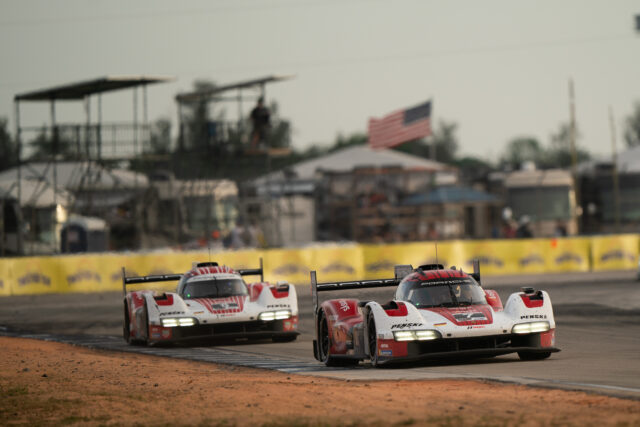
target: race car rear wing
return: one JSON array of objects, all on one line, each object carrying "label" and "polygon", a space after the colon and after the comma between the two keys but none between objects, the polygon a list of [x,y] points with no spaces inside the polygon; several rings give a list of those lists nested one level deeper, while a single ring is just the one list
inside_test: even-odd
[{"label": "race car rear wing", "polygon": [[260,276],[260,281],[264,283],[263,266],[263,260],[264,259],[260,258],[260,267],[256,269],[243,269],[237,270],[239,274],[243,276],[258,275]]},{"label": "race car rear wing", "polygon": [[126,294],[126,286],[128,285],[144,283],[149,283],[167,281],[176,281],[181,279],[183,275],[181,274],[152,275],[146,276],[137,276],[127,277],[124,266],[122,269],[123,289],[123,294]]},{"label": "race car rear wing", "polygon": [[358,289],[385,287],[397,286],[404,277],[413,271],[413,267],[410,265],[398,265],[394,267],[395,278],[389,279],[367,280],[357,281],[332,282],[322,283],[318,283],[316,270],[310,272],[312,299],[314,309],[314,313],[317,313],[318,305],[318,292],[341,290]]},{"label": "race car rear wing", "polygon": [[[155,275],[144,276],[126,277],[125,267],[122,268],[123,288],[123,293],[126,294],[126,286],[134,284],[159,282],[166,281],[176,281],[182,278],[183,274],[177,274]],[[242,276],[259,275],[261,282],[264,282],[263,273],[263,261],[260,257],[260,267],[255,269],[240,269],[236,272]],[[202,262],[198,263],[194,263],[192,268],[211,266],[218,266],[218,262]]]}]

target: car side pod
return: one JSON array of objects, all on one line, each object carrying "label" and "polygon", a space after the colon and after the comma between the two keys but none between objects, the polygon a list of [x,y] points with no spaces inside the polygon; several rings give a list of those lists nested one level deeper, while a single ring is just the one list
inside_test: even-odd
[{"label": "car side pod", "polygon": [[316,271],[310,271],[310,277],[315,330],[315,338],[313,341],[314,358],[324,363],[328,366],[343,366],[359,362],[358,359],[354,359],[340,355],[336,356],[330,354],[331,331],[329,331],[325,316],[318,304],[318,292],[357,289],[386,287],[397,286],[404,277],[412,271],[412,266],[397,266],[394,270],[396,277],[388,279],[371,280],[336,282],[318,283]]}]

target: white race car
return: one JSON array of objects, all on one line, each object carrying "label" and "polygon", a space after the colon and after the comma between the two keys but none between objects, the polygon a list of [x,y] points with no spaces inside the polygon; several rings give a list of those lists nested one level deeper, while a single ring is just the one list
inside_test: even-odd
[{"label": "white race car", "polygon": [[[548,292],[525,288],[509,297],[504,307],[496,291],[482,289],[480,285],[479,263],[475,262],[473,275],[454,268],[445,269],[439,264],[423,265],[414,270],[410,265],[395,266],[395,279],[326,283],[317,283],[315,270],[311,272],[312,293],[316,325],[316,339],[314,343],[314,357],[329,366],[353,365],[368,358],[374,366],[399,362],[460,357],[488,357],[517,352],[521,359],[528,360],[543,359],[560,350],[555,347],[555,321]],[[373,301],[360,301],[353,299],[331,299],[318,304],[318,292],[346,289],[355,289],[397,286],[394,300],[384,304]]]},{"label": "white race car", "polygon": [[[298,307],[295,287],[285,283],[274,285],[263,282],[262,260],[259,269],[234,270],[226,266],[220,266],[214,262],[194,263],[193,268],[184,274],[159,275],[135,277],[126,277],[123,270],[124,316],[123,336],[126,341],[133,344],[156,344],[194,339],[217,338],[271,338],[275,341],[293,341],[298,334]],[[127,285],[178,280],[176,293],[159,293],[149,290],[127,292]],[[260,275],[261,282],[246,284],[242,276]]]}]

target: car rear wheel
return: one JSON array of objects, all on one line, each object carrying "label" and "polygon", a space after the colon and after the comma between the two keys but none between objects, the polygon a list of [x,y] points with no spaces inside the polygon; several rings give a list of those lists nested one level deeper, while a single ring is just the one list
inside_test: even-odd
[{"label": "car rear wheel", "polygon": [[128,304],[125,300],[124,305],[124,312],[123,333],[123,337],[126,342],[130,344],[131,344],[130,328],[130,324],[129,309]]},{"label": "car rear wheel", "polygon": [[529,361],[534,360],[542,360],[550,357],[551,353],[552,352],[518,352],[518,355],[521,360]]},{"label": "car rear wheel", "polygon": [[379,361],[377,339],[377,333],[374,316],[371,312],[368,314],[367,327],[368,334],[369,354],[372,366],[377,367],[379,366]]},{"label": "car rear wheel", "polygon": [[358,364],[360,360],[343,357],[330,356],[330,349],[331,345],[330,336],[327,319],[323,309],[321,310],[318,319],[318,342],[320,361],[324,363],[325,365],[330,367],[345,366],[350,366]]}]

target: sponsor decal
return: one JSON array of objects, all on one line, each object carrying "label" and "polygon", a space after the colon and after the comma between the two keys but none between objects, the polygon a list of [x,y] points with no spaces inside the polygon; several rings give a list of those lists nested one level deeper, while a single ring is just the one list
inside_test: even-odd
[{"label": "sponsor decal", "polygon": [[380,343],[380,348],[389,348],[389,345],[384,343],[382,343],[381,345]]},{"label": "sponsor decal", "polygon": [[159,313],[159,316],[178,315],[183,314],[186,312],[182,311],[174,311],[170,312],[163,312]]},{"label": "sponsor decal", "polygon": [[95,281],[101,284],[101,278],[100,274],[90,270],[82,270],[72,275],[67,276],[67,281],[69,285],[73,285],[79,282],[84,281]]},{"label": "sponsor decal", "polygon": [[466,312],[464,313],[454,313],[452,314],[455,319],[459,322],[463,322],[479,320],[487,320],[487,318],[484,313],[478,312]]},{"label": "sponsor decal", "polygon": [[234,308],[238,308],[238,304],[234,302],[223,302],[221,303],[217,303],[211,304],[211,307],[215,310],[225,310]]},{"label": "sponsor decal", "polygon": [[461,278],[457,279],[453,278],[455,279],[439,280],[432,280],[424,281],[420,283],[421,286],[425,286],[446,285],[465,284],[469,284],[473,283],[470,278]]},{"label": "sponsor decal", "polygon": [[529,265],[536,264],[544,264],[544,260],[541,256],[537,254],[533,254],[526,257],[522,258],[519,260],[519,264],[524,267]]},{"label": "sponsor decal", "polygon": [[384,261],[379,261],[374,263],[368,264],[365,267],[367,271],[375,272],[380,271],[387,271],[393,269],[393,268],[395,264],[392,262],[388,260],[382,260]]},{"label": "sponsor decal", "polygon": [[624,260],[635,261],[635,256],[627,252],[620,250],[613,250],[605,253],[600,256],[600,261],[602,262],[620,260]]},{"label": "sponsor decal", "polygon": [[22,286],[26,286],[32,284],[42,284],[46,286],[51,286],[51,280],[49,276],[46,276],[39,273],[29,273],[25,275],[18,278],[18,285],[22,287]]},{"label": "sponsor decal", "polygon": [[466,329],[478,329],[486,327],[483,325],[470,325],[466,327],[468,328]]},{"label": "sponsor decal", "polygon": [[379,355],[384,356],[392,356],[393,354],[392,350],[379,350]]},{"label": "sponsor decal", "polygon": [[328,265],[322,268],[322,273],[326,273],[343,272],[351,274],[353,274],[355,271],[350,265],[341,263],[340,262],[336,262]]},{"label": "sponsor decal", "polygon": [[349,307],[348,303],[344,300],[339,300],[340,308],[343,312],[349,311]]},{"label": "sponsor decal", "polygon": [[533,314],[531,315],[522,315],[521,314],[520,319],[547,319],[547,315],[545,314]]},{"label": "sponsor decal", "polygon": [[459,307],[455,308],[441,307],[424,308],[424,310],[436,313],[442,316],[449,321],[458,326],[462,326],[484,324],[491,324],[493,321],[492,311],[489,305],[477,305],[479,306]]},{"label": "sponsor decal", "polygon": [[290,306],[290,304],[271,304],[266,306],[268,308],[289,308]]},{"label": "sponsor decal", "polygon": [[205,314],[204,313],[204,311],[198,311],[196,312],[192,313],[195,315]]},{"label": "sponsor decal", "polygon": [[561,264],[567,262],[569,262],[582,263],[582,259],[579,255],[568,252],[565,252],[554,259],[556,264]]},{"label": "sponsor decal", "polygon": [[211,314],[230,314],[242,312],[245,302],[246,296],[234,296],[221,299],[205,298],[198,298],[193,300],[204,306]]},{"label": "sponsor decal", "polygon": [[394,329],[402,329],[407,328],[418,327],[424,325],[421,323],[403,323],[399,324],[393,324],[391,327],[392,331]]},{"label": "sponsor decal", "polygon": [[272,271],[277,275],[285,275],[304,274],[308,274],[310,270],[305,266],[300,265],[291,263],[292,264],[287,264],[277,267]]},{"label": "sponsor decal", "polygon": [[447,323],[445,322],[443,323],[434,323],[433,326],[435,327],[446,326]]}]

